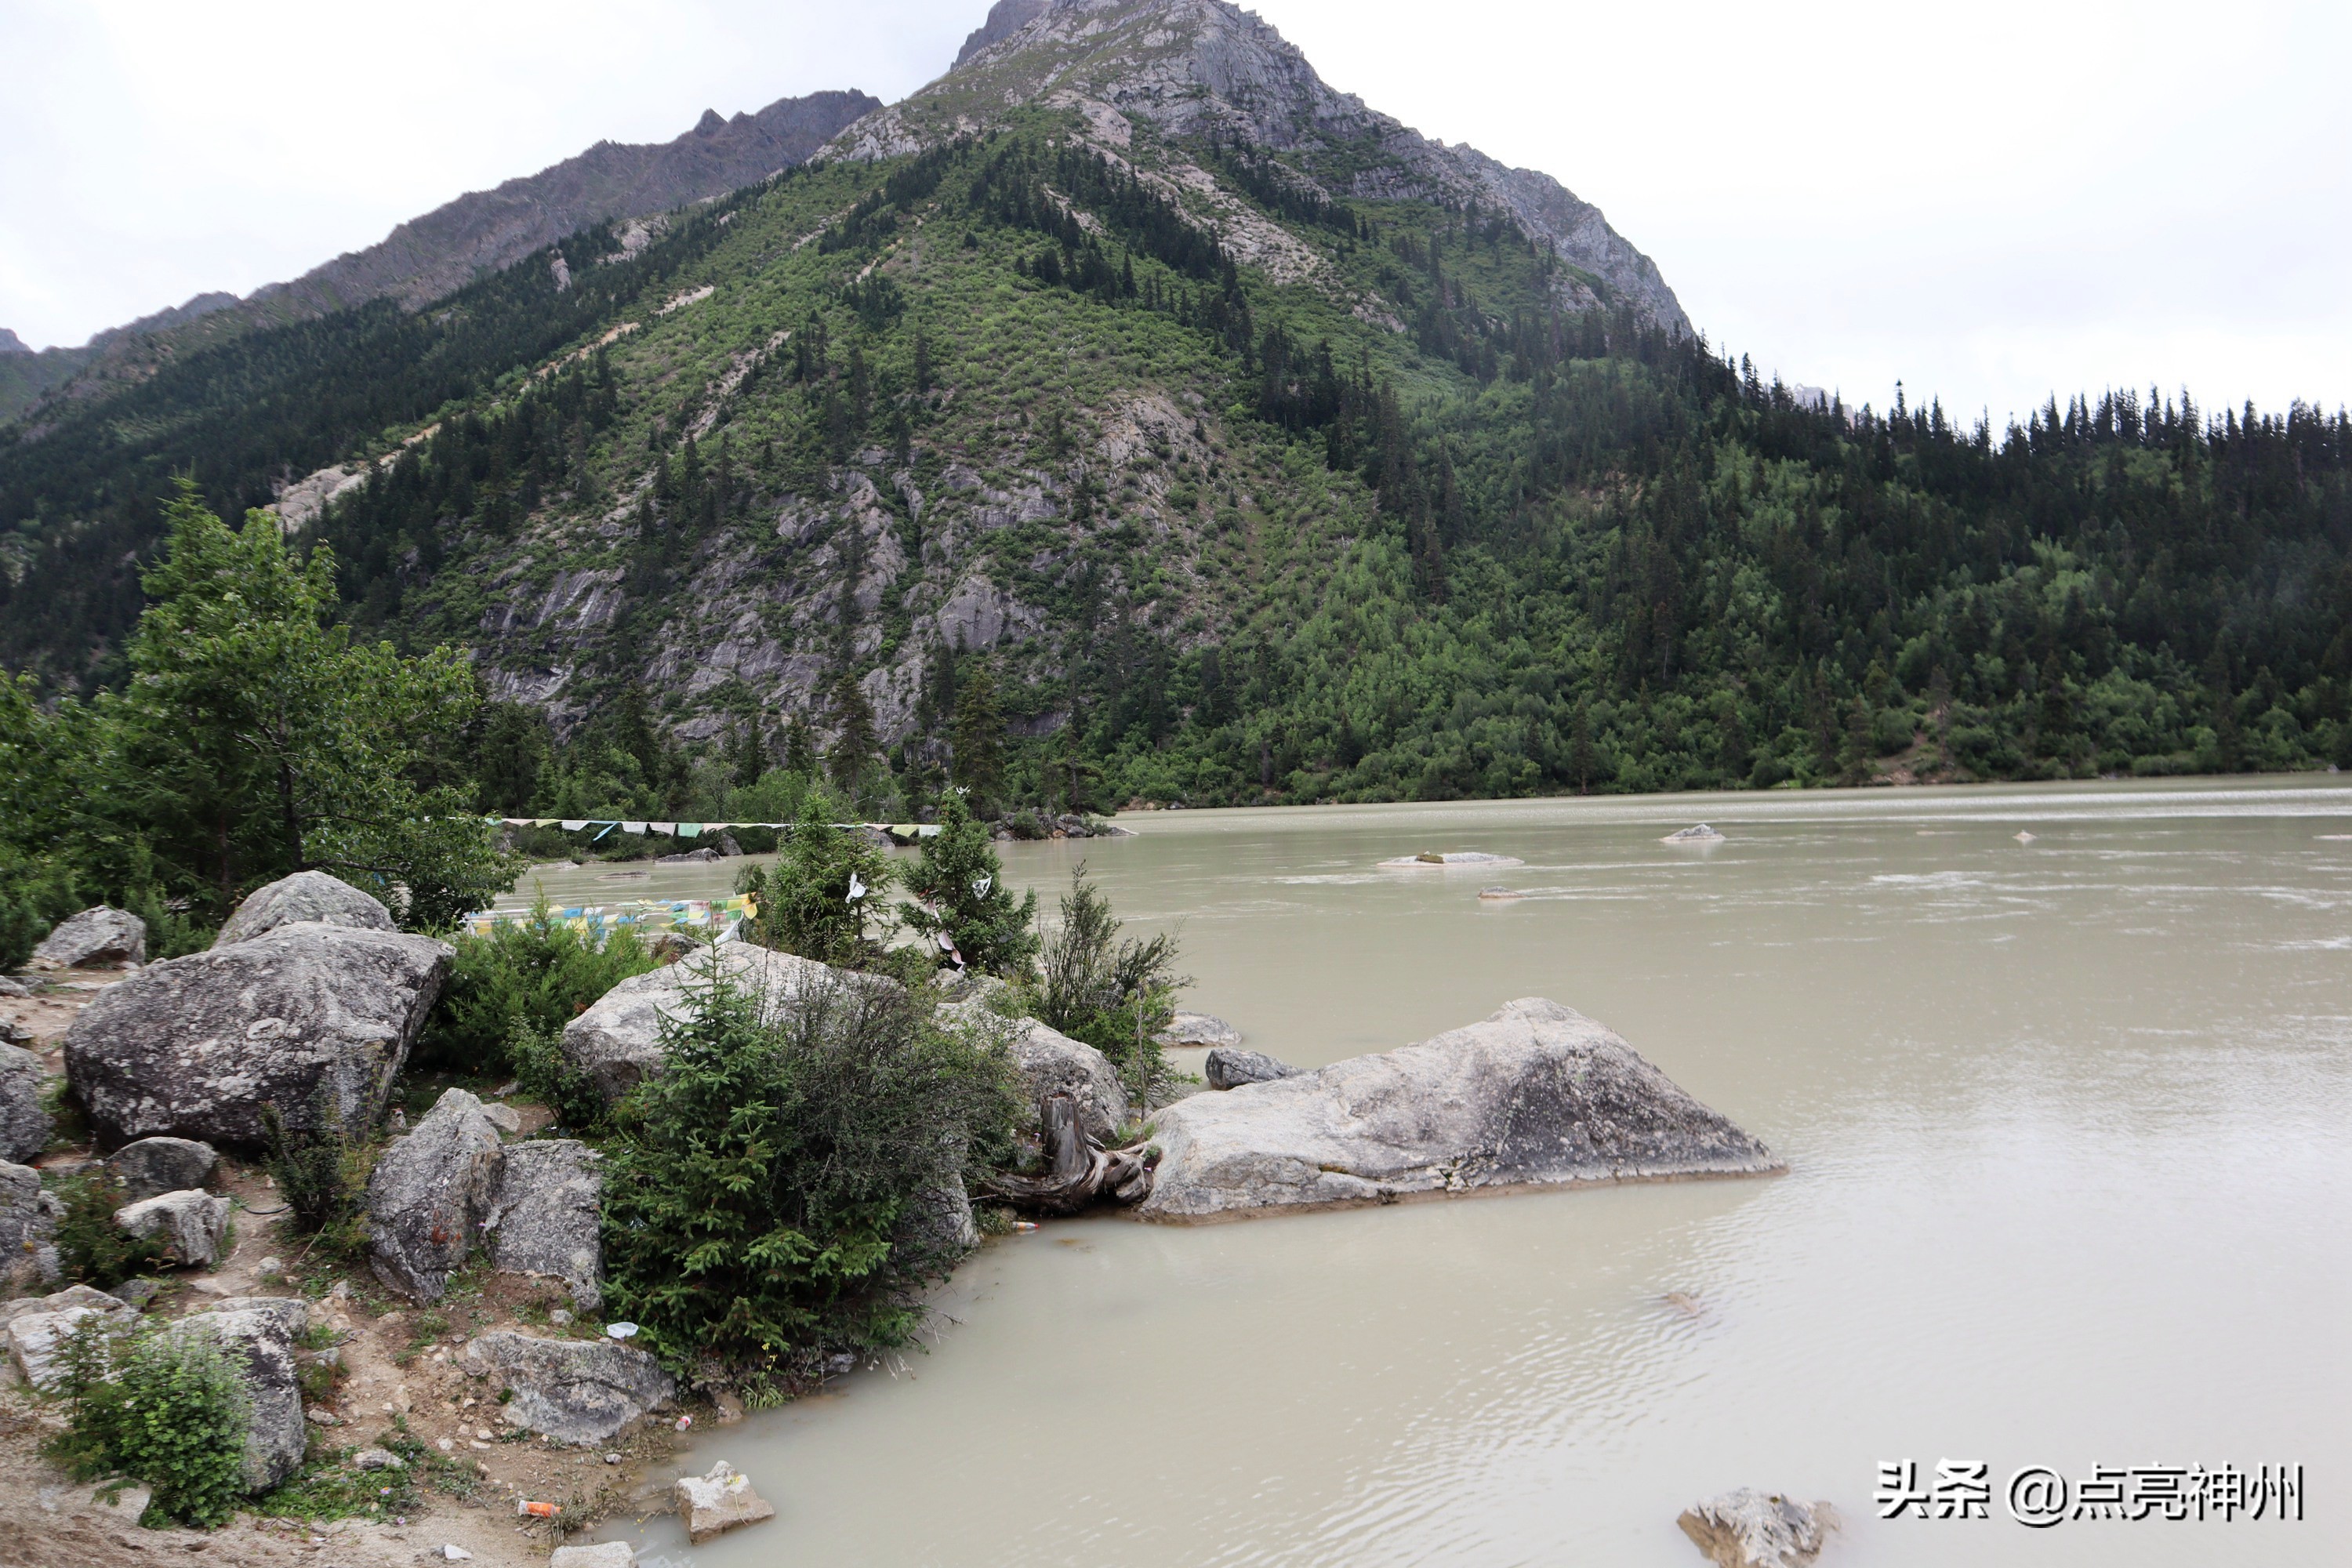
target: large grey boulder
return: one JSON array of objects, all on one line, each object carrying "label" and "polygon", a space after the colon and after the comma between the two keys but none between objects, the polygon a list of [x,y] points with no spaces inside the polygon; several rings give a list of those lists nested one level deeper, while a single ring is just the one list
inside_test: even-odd
[{"label": "large grey boulder", "polygon": [[600,1156],[583,1143],[568,1140],[541,1140],[508,1146],[493,1194],[487,1235],[493,1266],[499,1270],[551,1276],[566,1281],[576,1307],[589,1312],[601,1305]]},{"label": "large grey boulder", "polygon": [[550,1340],[507,1330],[483,1333],[467,1344],[460,1359],[463,1371],[475,1377],[496,1376],[511,1394],[505,1417],[515,1425],[566,1442],[601,1442],[610,1437],[628,1422],[676,1399],[676,1384],[650,1354],[611,1341]]},{"label": "large grey boulder", "polygon": [[174,1335],[210,1334],[242,1376],[249,1398],[251,1415],[246,1443],[243,1479],[248,1490],[257,1492],[278,1484],[300,1467],[308,1442],[295,1345],[307,1325],[308,1310],[303,1301],[291,1298],[244,1298],[224,1300],[210,1310],[183,1318],[168,1331]]},{"label": "large grey boulder", "polygon": [[61,1268],[55,1243],[56,1228],[64,1213],[62,1202],[43,1189],[39,1173],[28,1166],[0,1161],[0,1293],[13,1294],[58,1279]]},{"label": "large grey boulder", "polygon": [[78,913],[54,928],[32,953],[29,967],[41,971],[81,967],[102,968],[143,963],[145,925],[138,916],[101,904]]},{"label": "large grey boulder", "polygon": [[1253,1083],[1274,1081],[1299,1075],[1303,1069],[1286,1064],[1265,1054],[1240,1049],[1221,1047],[1210,1050],[1204,1061],[1204,1076],[1211,1089],[1224,1090]]},{"label": "large grey boulder", "polygon": [[51,1118],[42,1103],[45,1080],[37,1058],[16,1045],[0,1045],[0,1161],[23,1162],[37,1156],[47,1145],[52,1131]]},{"label": "large grey boulder", "polygon": [[1827,1503],[1808,1504],[1751,1489],[1743,1489],[1699,1502],[1679,1515],[1678,1526],[1718,1568],[1803,1568],[1816,1561],[1829,1530],[1836,1527],[1836,1515]]},{"label": "large grey boulder", "polygon": [[1392,1052],[1351,1058],[1299,1076],[1182,1100],[1158,1113],[1155,1141],[1162,1154],[1139,1214],[1157,1219],[1194,1220],[1287,1208],[1354,1205],[1505,1187],[1689,1175],[1763,1173],[1783,1168],[1763,1145],[1682,1090],[1605,1026],[1549,999],[1510,1001],[1486,1020]]},{"label": "large grey boulder", "polygon": [[209,1268],[218,1262],[230,1212],[230,1200],[197,1189],[167,1193],[123,1206],[113,1215],[115,1224],[133,1236],[161,1245],[165,1261],[185,1267]]},{"label": "large grey boulder", "polygon": [[94,1320],[100,1331],[109,1334],[129,1333],[136,1325],[139,1315],[126,1305],[109,1299],[109,1305],[98,1306],[80,1300],[53,1310],[40,1310],[19,1314],[7,1321],[8,1355],[19,1377],[29,1386],[46,1392],[54,1391],[64,1382],[69,1369],[68,1353],[74,1337]]},{"label": "large grey boulder", "polygon": [[[813,989],[848,980],[821,963],[739,942],[698,948],[678,961],[621,982],[564,1027],[561,1049],[573,1067],[587,1073],[607,1098],[616,1100],[660,1068],[660,1033],[665,1019],[695,1017],[698,993],[716,980],[737,986],[757,1000],[763,1016],[772,1016]],[[861,975],[856,984],[890,984]]]},{"label": "large grey boulder", "polygon": [[1063,1035],[1034,1018],[1005,1019],[990,1008],[985,996],[942,1005],[937,1010],[945,1023],[1001,1032],[1031,1103],[1039,1106],[1053,1094],[1067,1092],[1077,1105],[1080,1130],[1099,1142],[1109,1144],[1129,1118],[1129,1101],[1114,1065],[1097,1048]]},{"label": "large grey boulder", "polygon": [[913,1194],[890,1237],[895,1247],[903,1247],[927,1259],[951,1267],[952,1260],[980,1246],[982,1239],[961,1173],[951,1173],[944,1179]]},{"label": "large grey boulder", "polygon": [[204,1187],[218,1163],[218,1153],[210,1144],[195,1140],[170,1137],[140,1139],[120,1148],[103,1163],[122,1186],[126,1200],[135,1202],[161,1194]]},{"label": "large grey boulder", "polygon": [[287,924],[311,921],[354,929],[393,931],[397,926],[388,908],[373,896],[327,873],[306,869],[266,885],[247,895],[226,921],[212,944],[215,949],[244,942]]},{"label": "large grey boulder", "polygon": [[250,1149],[264,1142],[263,1108],[273,1105],[290,1128],[311,1127],[325,1096],[346,1128],[371,1128],[445,980],[454,952],[445,943],[409,934],[299,921],[231,945],[150,965],[134,977],[103,990],[69,1028],[64,1044],[67,1073],[103,1147],[163,1133]]},{"label": "large grey boulder", "polygon": [[374,1167],[366,1194],[373,1271],[389,1287],[416,1301],[437,1301],[445,1292],[449,1276],[464,1264],[482,1221],[489,1215],[505,1156],[499,1133],[475,1096],[461,1089],[448,1089],[410,1133],[393,1141]]}]

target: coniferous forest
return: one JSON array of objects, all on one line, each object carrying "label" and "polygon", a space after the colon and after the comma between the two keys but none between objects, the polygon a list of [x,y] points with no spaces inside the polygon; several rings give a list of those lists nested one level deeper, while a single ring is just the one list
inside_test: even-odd
[{"label": "coniferous forest", "polygon": [[995,813],[1108,808],[1135,798],[1197,805],[2296,769],[2352,762],[2352,427],[2342,412],[2203,408],[2184,393],[2105,391],[1993,430],[1902,399],[1881,411],[1799,396],[1707,342],[1645,323],[1583,273],[1599,308],[1563,307],[1567,266],[1507,214],[1462,202],[1334,200],[1273,155],[1213,140],[1159,148],[1195,161],[1256,227],[1209,224],[1170,185],[1086,146],[1071,115],[1024,110],[997,129],[896,160],[803,169],[673,218],[651,246],[623,253],[610,230],[589,231],[413,315],[383,303],[218,343],[107,398],[53,401],[0,435],[0,657],[55,695],[116,686],[175,475],[230,517],[330,462],[380,463],[295,540],[331,552],[341,617],[359,637],[470,649],[486,700],[460,752],[484,809],[569,815],[784,816],[820,775],[877,813],[913,816],[961,783]]}]

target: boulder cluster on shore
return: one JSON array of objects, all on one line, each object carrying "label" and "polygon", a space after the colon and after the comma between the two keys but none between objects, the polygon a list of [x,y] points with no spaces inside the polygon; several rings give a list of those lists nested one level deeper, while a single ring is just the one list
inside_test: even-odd
[{"label": "boulder cluster on shore", "polygon": [[[382,1286],[421,1309],[437,1302],[469,1263],[561,1288],[570,1301],[558,1324],[603,1304],[603,1157],[587,1142],[523,1126],[511,1105],[450,1087],[409,1127],[390,1114],[394,1088],[451,970],[449,944],[399,931],[382,903],[332,878],[307,871],[251,894],[207,951],[148,964],[136,917],[98,909],[66,923],[43,947],[60,963],[120,969],[64,1033],[64,1072],[119,1205],[113,1222],[173,1269],[208,1269],[220,1261],[232,1205],[212,1187],[226,1153],[250,1160],[279,1128],[394,1126],[364,1185],[365,1264]],[[1243,1047],[1241,1032],[1207,1014],[1181,1014],[1160,1037],[1170,1047],[1206,1047],[1206,1092],[1139,1107],[1104,1053],[1005,1006],[1002,984],[974,978],[937,1004],[943,1024],[992,1028],[1032,1106],[1049,1174],[992,1181],[989,1197],[1051,1215],[1108,1200],[1150,1221],[1197,1222],[1517,1188],[1780,1170],[1765,1146],[1687,1094],[1602,1025],[1549,1000],[1527,997],[1423,1043],[1307,1069]],[[27,1165],[50,1137],[37,1059],[0,1044],[0,1250],[18,1297],[0,1310],[11,1365],[32,1388],[58,1386],[67,1344],[85,1324],[124,1334],[141,1324],[141,1292],[58,1288],[59,1201]],[[665,1033],[720,984],[774,1018],[824,987],[896,987],[898,983],[736,941],[699,947],[614,985],[562,1028],[565,1068],[611,1101],[665,1070]],[[684,1395],[670,1370],[623,1339],[516,1327],[476,1333],[448,1364],[496,1400],[502,1424],[560,1444],[601,1445]],[[313,1309],[298,1296],[255,1294],[214,1300],[184,1319],[231,1347],[253,1411],[244,1475],[257,1491],[278,1483],[304,1461],[303,1349]],[[1685,1514],[1685,1529],[1719,1562],[1806,1562],[1809,1536],[1780,1500],[1751,1509],[1744,1492]],[[774,1512],[725,1464],[676,1484],[695,1540]],[[908,1224],[953,1251],[980,1245],[971,1194],[954,1181],[919,1196]],[[1780,1557],[1721,1555],[1736,1536],[1741,1552],[1769,1536]]]}]

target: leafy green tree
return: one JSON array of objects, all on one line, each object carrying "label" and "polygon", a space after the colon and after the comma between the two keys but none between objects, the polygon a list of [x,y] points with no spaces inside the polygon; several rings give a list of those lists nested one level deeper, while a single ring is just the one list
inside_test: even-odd
[{"label": "leafy green tree", "polygon": [[773,1402],[814,1375],[826,1351],[905,1345],[921,1321],[917,1288],[950,1268],[960,1247],[918,1213],[928,1195],[950,1191],[971,1163],[1005,1151],[1022,1104],[1001,1038],[941,1026],[933,1010],[900,986],[849,978],[807,990],[777,1012],[712,978],[687,1017],[664,1024],[665,1068],[622,1103],[620,1137],[609,1147],[602,1233],[611,1309],[639,1323],[651,1351],[679,1373],[707,1377],[715,1370],[758,1403]]},{"label": "leafy green tree", "polygon": [[[941,805],[939,835],[923,840],[919,860],[908,876],[908,885],[924,902],[904,905],[905,922],[936,944],[942,935],[954,946],[968,969],[1010,976],[1026,972],[1040,945],[1034,930],[1037,896],[1031,890],[1016,900],[1006,884],[987,828],[976,820],[961,798],[950,792]],[[952,963],[943,949],[937,955],[942,966]]]},{"label": "leafy green tree", "polygon": [[752,895],[758,913],[747,927],[751,940],[766,946],[836,965],[863,969],[879,961],[896,919],[884,899],[896,879],[895,862],[857,831],[835,826],[833,799],[818,788],[804,795],[802,809],[778,860],[770,866],[747,865],[738,876],[737,891]]}]

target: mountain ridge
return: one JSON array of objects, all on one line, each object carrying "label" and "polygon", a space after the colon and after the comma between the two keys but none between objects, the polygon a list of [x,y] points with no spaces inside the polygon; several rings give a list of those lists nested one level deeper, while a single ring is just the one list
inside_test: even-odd
[{"label": "mountain ridge", "polygon": [[152,374],[165,361],[261,326],[308,319],[386,297],[413,310],[597,222],[647,217],[740,189],[802,161],[845,125],[882,105],[867,93],[846,89],[782,99],[759,110],[723,119],[709,109],[698,124],[667,142],[627,143],[602,140],[577,154],[483,191],[468,192],[394,226],[383,240],[321,263],[292,279],[264,285],[244,299],[216,293],[100,333],[80,348],[46,351],[40,374],[24,374],[10,383],[11,364],[0,364],[0,423],[11,418],[51,390],[86,398]]},{"label": "mountain ridge", "polygon": [[1115,156],[1139,118],[1170,136],[1228,135],[1290,160],[1294,173],[1328,198],[1419,199],[1504,211],[1573,268],[1556,283],[1564,308],[1631,307],[1640,320],[1687,336],[1695,329],[1654,262],[1613,230],[1601,213],[1543,172],[1509,167],[1466,145],[1433,140],[1326,84],[1300,50],[1261,18],[1225,0],[998,0],[945,76],[852,124],[818,155],[866,159],[903,156],[983,125],[1000,103],[1039,102],[1087,107],[1096,149]]}]

